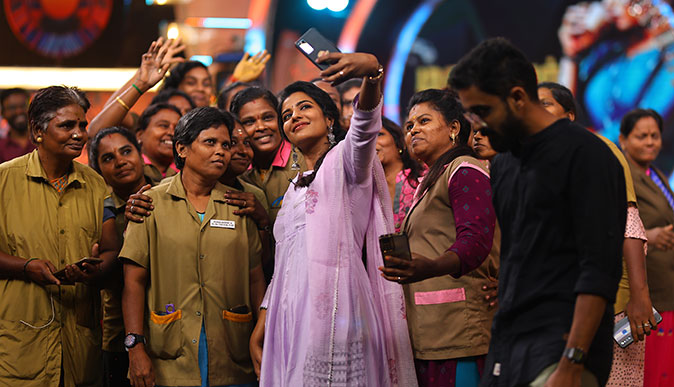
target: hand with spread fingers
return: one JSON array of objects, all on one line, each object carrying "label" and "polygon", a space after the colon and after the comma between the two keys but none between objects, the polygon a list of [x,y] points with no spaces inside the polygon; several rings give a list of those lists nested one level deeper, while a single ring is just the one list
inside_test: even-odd
[{"label": "hand with spread fingers", "polygon": [[352,78],[371,77],[378,77],[380,65],[377,59],[374,55],[365,53],[326,53],[318,57],[316,63],[330,63],[331,65],[320,73],[324,81],[329,82],[334,86]]},{"label": "hand with spread fingers", "polygon": [[250,216],[259,228],[263,228],[270,225],[269,215],[262,205],[257,199],[253,193],[247,192],[228,191],[225,195],[226,203],[234,205],[242,208],[233,212],[235,215],[244,216]]},{"label": "hand with spread fingers", "polygon": [[258,79],[264,70],[266,64],[272,56],[265,50],[251,57],[248,53],[244,53],[244,55],[240,62],[236,66],[232,75],[235,81],[242,82],[250,82]]},{"label": "hand with spread fingers", "polygon": [[142,194],[152,187],[148,184],[144,186],[135,194],[130,195],[125,208],[125,218],[130,221],[137,223],[142,223],[145,217],[149,216],[154,208],[152,204],[152,200],[149,196]]},{"label": "hand with spread fingers", "polygon": [[417,282],[433,277],[437,271],[435,261],[418,254],[412,253],[412,260],[408,260],[390,256],[385,256],[384,259],[388,267],[383,266],[379,268],[384,278],[390,281],[402,284]]},{"label": "hand with spread fingers", "polygon": [[185,45],[181,42],[180,38],[176,39],[165,40],[161,37],[157,40],[152,42],[147,52],[142,55],[141,65],[137,73],[135,84],[143,92],[147,91],[164,78],[165,75],[171,65],[182,62],[186,59],[176,56],[185,49]]}]

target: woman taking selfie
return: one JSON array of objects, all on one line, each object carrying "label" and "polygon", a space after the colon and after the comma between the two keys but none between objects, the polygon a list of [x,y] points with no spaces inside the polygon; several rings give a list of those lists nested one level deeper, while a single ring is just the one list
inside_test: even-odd
[{"label": "woman taking selfie", "polygon": [[294,179],[286,194],[275,225],[276,257],[274,276],[265,296],[262,310],[251,341],[251,353],[257,368],[261,362],[260,385],[265,386],[323,386],[327,385],[360,386],[415,386],[416,382],[405,320],[402,290],[398,285],[383,280],[375,269],[383,263],[378,244],[378,236],[393,231],[391,207],[385,176],[379,162],[375,159],[377,135],[381,128],[381,82],[383,71],[375,56],[360,53],[350,54],[332,53],[318,59],[334,63],[321,73],[326,81],[337,83],[352,77],[365,77],[346,139],[336,145],[333,132],[339,128],[340,113],[328,94],[309,82],[295,82],[281,92],[279,114],[284,134],[304,155],[309,171]]}]

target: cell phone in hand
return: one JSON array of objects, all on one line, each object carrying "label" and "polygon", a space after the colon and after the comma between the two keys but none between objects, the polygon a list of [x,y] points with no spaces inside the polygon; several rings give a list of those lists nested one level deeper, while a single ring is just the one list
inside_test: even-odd
[{"label": "cell phone in hand", "polygon": [[320,54],[324,53],[341,52],[335,45],[321,34],[316,29],[312,27],[303,34],[295,43],[296,48],[315,65],[321,70],[327,69],[332,63],[325,62],[321,63],[316,62]]},{"label": "cell phone in hand", "polygon": [[[631,330],[630,323],[628,317],[626,316],[615,324],[614,329],[614,339],[621,348],[625,348],[634,342],[634,339],[632,335]],[[654,315],[656,324],[660,324],[662,321],[662,316],[653,308]]]},{"label": "cell phone in hand", "polygon": [[[83,270],[84,266],[83,267],[84,263],[89,263],[87,264],[95,265],[99,264],[103,262],[103,259],[98,258],[86,257],[85,257],[76,262],[75,265],[81,270]],[[54,276],[61,281],[68,281],[65,275],[65,268],[53,273]]]},{"label": "cell phone in hand", "polygon": [[[379,237],[380,250],[381,250],[383,256],[390,256],[407,260],[412,260],[408,238],[405,232],[399,232],[401,233],[386,234]],[[391,267],[391,265],[384,261],[385,267]]]}]

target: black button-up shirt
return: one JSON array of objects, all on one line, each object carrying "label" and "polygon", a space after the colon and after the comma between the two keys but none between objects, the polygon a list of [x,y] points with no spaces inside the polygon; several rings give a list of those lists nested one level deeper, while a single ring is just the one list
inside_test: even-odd
[{"label": "black button-up shirt", "polygon": [[501,265],[499,280],[499,309],[494,320],[490,348],[482,384],[486,386],[514,386],[531,382],[546,367],[559,361],[566,344],[566,336],[570,331],[577,293],[592,294],[606,298],[607,304],[600,326],[588,351],[586,366],[598,379],[601,385],[605,383],[611,368],[612,352],[613,305],[621,272],[622,246],[626,217],[626,190],[622,167],[606,145],[583,127],[563,118],[525,141],[520,149],[497,156],[492,167],[491,179],[494,205],[502,232]]}]

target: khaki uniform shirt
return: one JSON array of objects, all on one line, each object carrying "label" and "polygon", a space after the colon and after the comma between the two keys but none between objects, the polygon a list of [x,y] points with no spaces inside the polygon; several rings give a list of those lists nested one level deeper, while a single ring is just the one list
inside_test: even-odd
[{"label": "khaki uniform shirt", "polygon": [[155,209],[143,223],[129,223],[120,256],[135,262],[149,270],[149,280],[147,286],[144,334],[147,340],[146,350],[151,358],[158,385],[183,385],[192,386],[201,384],[198,362],[199,339],[202,322],[205,326],[209,352],[209,385],[224,385],[250,383],[256,380],[249,354],[248,343],[254,324],[251,311],[249,274],[250,270],[260,264],[261,245],[257,228],[251,218],[232,215],[237,208],[224,203],[224,194],[227,188],[219,183],[214,187],[202,222],[193,206],[189,203],[179,173],[175,178],[148,191],[147,195],[152,198]]},{"label": "khaki uniform shirt", "polygon": [[[123,281],[121,272],[116,274],[120,276],[120,281],[112,287],[101,290],[101,294],[103,309],[103,341],[102,350],[110,352],[125,352],[125,348],[123,343],[125,336],[124,326],[121,301]],[[128,221],[124,214],[126,202],[113,192],[104,200],[104,206],[112,210],[115,215],[115,228],[119,242],[124,240],[124,233]],[[149,176],[145,176],[146,182],[152,184],[151,180]]]},{"label": "khaki uniform shirt", "polygon": [[242,175],[242,179],[249,183],[262,189],[265,193],[269,211],[270,219],[272,226],[282,205],[284,195],[287,190],[291,180],[295,178],[300,172],[306,171],[306,163],[301,152],[297,151],[298,159],[300,170],[293,170],[292,167],[293,162],[292,157],[292,145],[288,142],[283,140],[274,160],[270,168],[266,170],[262,170],[255,166],[247,171]]},{"label": "khaki uniform shirt", "polygon": [[[615,144],[605,137],[597,134],[597,137],[604,141],[620,163],[624,172],[626,189],[627,203],[637,203],[637,199],[634,187],[632,176],[629,165],[623,154]],[[623,311],[630,297],[629,290],[629,282],[626,263],[623,257],[623,268],[621,278],[616,296],[616,301],[614,305],[614,311],[617,314]]]},{"label": "khaki uniform shirt", "polygon": [[[97,386],[102,384],[100,309],[100,294],[98,289],[83,284],[42,287],[29,281],[0,279],[0,386],[58,386],[62,368],[64,386]],[[74,162],[62,196],[50,185],[36,150],[26,155],[0,165],[0,250],[8,254],[24,258],[38,258],[50,260],[58,270],[90,255],[93,244],[99,241],[102,232],[103,204],[107,189],[102,178],[89,167]],[[27,324],[42,328],[31,328]]]},{"label": "khaki uniform shirt", "polygon": [[146,163],[143,168],[143,172],[146,177],[150,182],[150,184],[155,185],[159,184],[163,179],[169,177],[177,175],[177,171],[171,167],[167,168],[166,173],[162,174],[153,164]]}]

